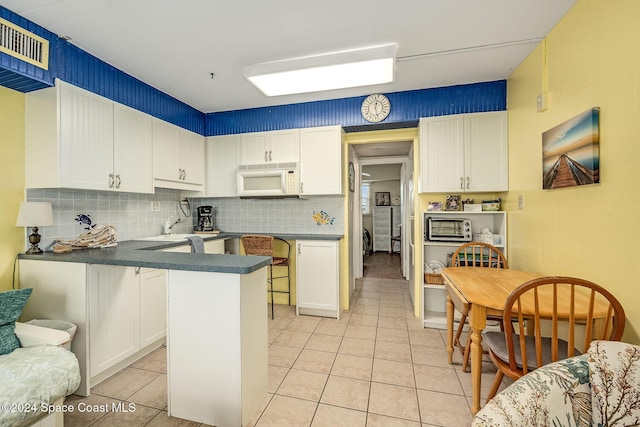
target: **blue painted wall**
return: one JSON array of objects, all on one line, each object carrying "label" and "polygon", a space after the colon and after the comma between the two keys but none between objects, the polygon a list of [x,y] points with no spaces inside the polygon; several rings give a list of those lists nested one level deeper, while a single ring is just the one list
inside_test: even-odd
[{"label": "blue painted wall", "polygon": [[104,62],[31,22],[0,6],[0,16],[49,40],[50,44],[50,69],[46,71],[0,52],[0,85],[25,92],[53,85],[55,77],[194,132],[207,136],[331,125],[342,125],[347,132],[409,127],[416,126],[420,117],[490,111],[506,110],[506,80],[499,81],[393,93],[386,94],[392,105],[389,117],[379,124],[370,124],[363,119],[360,113],[360,106],[365,96],[205,114]]},{"label": "blue painted wall", "polygon": [[443,115],[506,110],[506,80],[499,81],[392,93],[386,94],[391,104],[391,113],[382,123],[373,125],[363,119],[360,112],[361,104],[365,96],[278,106],[224,112],[210,113],[206,115],[206,136],[309,127],[333,125],[342,125],[348,131],[357,131],[416,126],[419,118]]}]

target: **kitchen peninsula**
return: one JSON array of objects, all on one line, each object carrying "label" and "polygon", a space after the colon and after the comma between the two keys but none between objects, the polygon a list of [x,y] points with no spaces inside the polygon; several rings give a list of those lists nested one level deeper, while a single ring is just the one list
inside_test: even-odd
[{"label": "kitchen peninsula", "polygon": [[164,343],[164,331],[155,336],[145,325],[159,316],[150,306],[160,306],[156,311],[166,315],[168,390],[169,415],[217,426],[244,426],[257,410],[267,392],[268,385],[267,370],[268,357],[266,280],[269,257],[162,252],[169,247],[183,245],[187,242],[173,242],[125,241],[112,248],[82,250],[64,254],[46,253],[38,256],[20,255],[20,282],[22,288],[33,287],[34,291],[24,311],[23,320],[35,318],[54,318],[67,320],[78,325],[78,331],[72,343],[72,350],[80,361],[82,381],[78,394],[88,395],[91,387]]}]

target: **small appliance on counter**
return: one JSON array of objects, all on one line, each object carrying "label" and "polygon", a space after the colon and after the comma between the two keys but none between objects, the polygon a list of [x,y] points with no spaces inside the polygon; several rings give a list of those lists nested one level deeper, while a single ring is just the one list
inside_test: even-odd
[{"label": "small appliance on counter", "polygon": [[219,232],[216,228],[215,223],[215,209],[211,206],[201,206],[197,208],[197,212],[198,216],[197,225],[195,228],[196,233],[211,234],[216,234]]}]

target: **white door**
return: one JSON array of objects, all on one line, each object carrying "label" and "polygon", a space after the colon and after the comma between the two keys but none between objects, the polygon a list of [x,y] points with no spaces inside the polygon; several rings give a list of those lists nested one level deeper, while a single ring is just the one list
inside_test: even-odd
[{"label": "white door", "polygon": [[92,190],[110,190],[111,176],[113,169],[113,102],[107,99],[67,84],[60,84],[60,116],[61,186],[72,188]]},{"label": "white door", "polygon": [[182,181],[192,184],[198,184],[203,185],[205,181],[205,146],[204,137],[189,131],[181,129],[180,133],[181,155]]},{"label": "white door", "polygon": [[421,165],[420,192],[434,192],[463,191],[465,175],[464,162],[464,124],[463,115],[428,118],[420,119],[420,147]]},{"label": "white door", "polygon": [[181,162],[180,129],[176,126],[154,118],[153,125],[153,164],[154,178],[169,181],[179,181],[181,174]]},{"label": "white door", "polygon": [[259,164],[268,163],[268,132],[257,132],[255,133],[241,134],[240,164],[244,165]]},{"label": "white door", "polygon": [[153,181],[153,119],[148,115],[128,107],[118,104],[114,104],[114,139],[113,150],[114,154],[113,169],[115,183],[114,184],[115,190],[120,191],[152,194],[154,190]]},{"label": "white door", "polygon": [[299,241],[297,243],[296,275],[297,291],[297,308],[307,308],[312,309],[338,311],[338,242],[332,241]]},{"label": "white door", "polygon": [[327,127],[308,128],[300,130],[300,177],[301,195],[337,195],[342,194],[342,176],[341,172],[342,166],[342,130],[340,126],[331,126]]},{"label": "white door", "polygon": [[139,308],[139,286],[134,267],[126,267],[102,265],[90,265],[89,306],[89,325],[90,331],[89,346],[91,358],[90,372],[92,377],[121,361],[138,351],[140,347]]},{"label": "white door", "polygon": [[166,336],[167,322],[167,271],[162,269],[143,269],[139,276],[140,308],[140,339],[141,349]]},{"label": "white door", "polygon": [[282,163],[299,162],[299,148],[300,134],[299,129],[289,129],[291,130],[274,131],[268,132],[269,142],[267,148],[267,153],[268,163]]},{"label": "white door", "polygon": [[223,136],[208,137],[206,140],[206,184],[205,189],[207,197],[237,197],[237,171],[239,163],[240,143],[240,135],[225,135]]}]

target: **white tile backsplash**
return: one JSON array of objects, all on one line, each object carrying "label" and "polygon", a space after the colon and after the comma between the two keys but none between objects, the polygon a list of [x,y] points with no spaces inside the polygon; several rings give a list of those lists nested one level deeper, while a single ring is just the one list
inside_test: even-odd
[{"label": "white tile backsplash", "polygon": [[[88,214],[94,223],[108,224],[114,226],[121,241],[162,234],[165,220],[170,217],[174,219],[186,217],[180,212],[179,203],[182,197],[180,191],[156,188],[156,195],[94,191],[43,189],[29,189],[26,193],[26,201],[43,201],[52,203],[54,222],[54,227],[39,227],[42,238],[40,245],[41,249],[50,249],[56,238],[68,240],[75,238],[86,230],[75,219],[78,214]],[[306,199],[250,199],[228,198],[189,198],[191,206],[191,217],[173,227],[174,233],[188,233],[192,231],[197,219],[196,207],[203,205],[210,205],[216,208],[217,227],[222,231],[231,232],[317,234],[344,234],[344,196],[321,196]],[[326,212],[328,218],[333,220],[332,224],[316,224],[312,215],[321,211]],[[159,202],[160,211],[151,211],[151,202]]]}]

